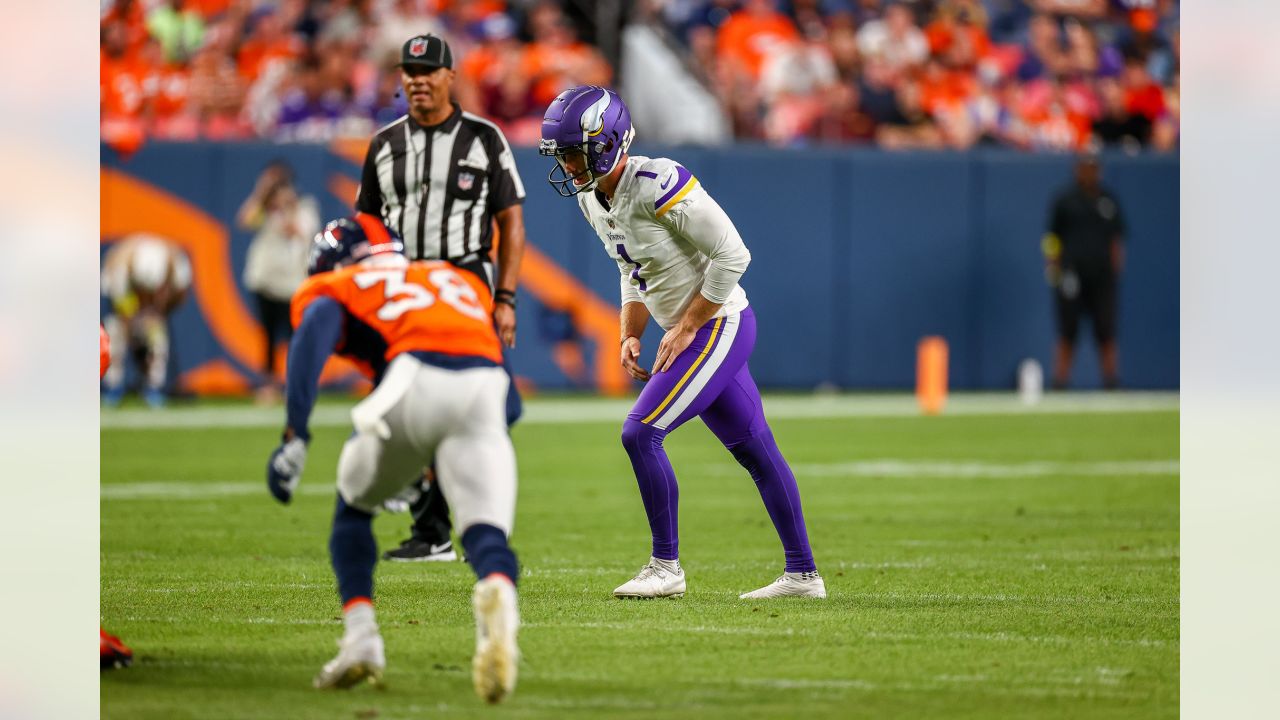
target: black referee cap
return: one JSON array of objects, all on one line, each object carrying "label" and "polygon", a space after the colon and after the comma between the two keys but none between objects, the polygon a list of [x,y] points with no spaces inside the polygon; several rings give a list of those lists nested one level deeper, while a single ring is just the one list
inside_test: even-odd
[{"label": "black referee cap", "polygon": [[448,44],[443,38],[430,34],[414,36],[406,41],[402,48],[401,61],[396,65],[415,65],[429,67],[443,67],[453,69],[453,58],[451,50]]}]

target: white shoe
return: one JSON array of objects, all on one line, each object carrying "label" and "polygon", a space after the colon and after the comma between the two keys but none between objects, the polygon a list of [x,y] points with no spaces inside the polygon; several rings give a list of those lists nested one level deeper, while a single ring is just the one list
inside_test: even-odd
[{"label": "white shoe", "polygon": [[513,691],[516,683],[519,654],[516,638],[519,622],[515,587],[507,578],[491,576],[477,582],[473,592],[473,609],[476,622],[476,650],[473,660],[473,683],[478,696],[490,703],[498,703]]},{"label": "white shoe", "polygon": [[638,598],[683,597],[686,590],[685,575],[677,560],[665,561],[651,557],[649,562],[634,578],[615,589],[613,595],[618,598]]},{"label": "white shoe", "polygon": [[785,572],[772,583],[760,589],[740,595],[740,599],[763,599],[783,597],[803,597],[819,599],[825,599],[827,595],[824,582],[821,576],[816,573],[797,573]]},{"label": "white shoe", "polygon": [[375,627],[346,635],[338,642],[339,654],[324,666],[321,672],[312,680],[316,689],[349,688],[364,680],[375,686],[380,685],[385,667],[384,647],[382,638]]}]

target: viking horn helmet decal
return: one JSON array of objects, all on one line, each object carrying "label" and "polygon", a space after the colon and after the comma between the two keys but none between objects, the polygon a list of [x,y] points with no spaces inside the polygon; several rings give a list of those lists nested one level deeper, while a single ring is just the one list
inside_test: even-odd
[{"label": "viking horn helmet decal", "polygon": [[602,97],[586,109],[581,115],[581,125],[585,134],[589,136],[599,135],[604,130],[604,114],[610,104],[610,93],[604,92]]}]

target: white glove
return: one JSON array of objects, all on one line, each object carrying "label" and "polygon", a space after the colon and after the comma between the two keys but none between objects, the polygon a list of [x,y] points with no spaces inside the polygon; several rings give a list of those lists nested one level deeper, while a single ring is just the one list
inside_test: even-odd
[{"label": "white glove", "polygon": [[307,454],[307,444],[302,438],[295,437],[283,443],[273,452],[268,464],[267,473],[267,480],[269,491],[281,503],[288,504],[299,481],[305,465]]}]

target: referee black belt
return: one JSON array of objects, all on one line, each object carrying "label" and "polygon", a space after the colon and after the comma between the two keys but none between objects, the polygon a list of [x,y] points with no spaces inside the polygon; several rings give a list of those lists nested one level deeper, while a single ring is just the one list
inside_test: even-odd
[{"label": "referee black belt", "polygon": [[448,261],[456,266],[464,266],[480,262],[491,262],[487,252],[476,251],[462,256],[448,259]]}]

